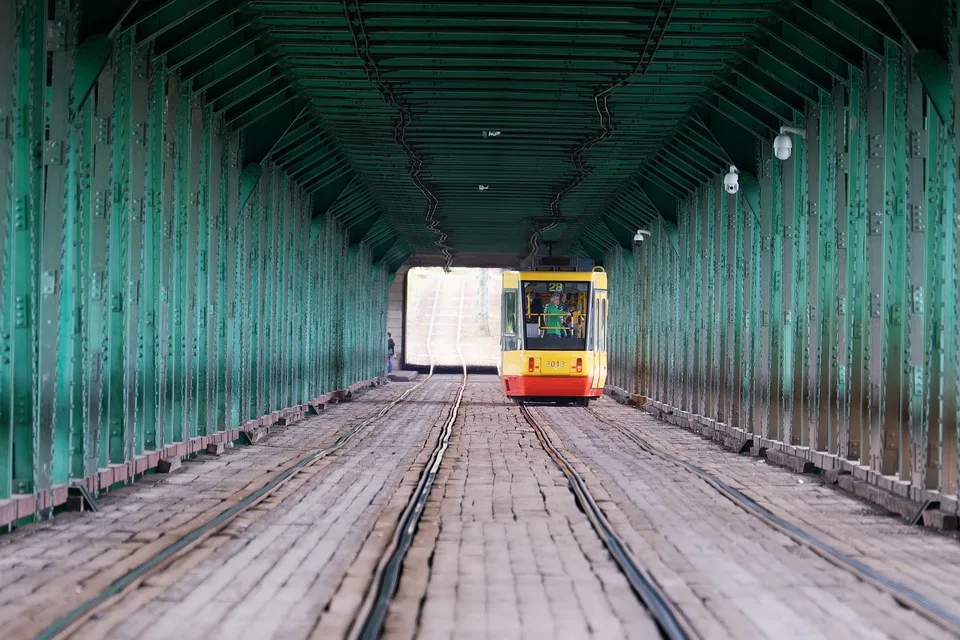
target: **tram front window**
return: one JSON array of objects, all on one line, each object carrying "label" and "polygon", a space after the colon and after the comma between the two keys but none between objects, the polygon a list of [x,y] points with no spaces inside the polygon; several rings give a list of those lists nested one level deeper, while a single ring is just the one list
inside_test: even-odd
[{"label": "tram front window", "polygon": [[523,297],[522,303],[525,329],[525,348],[529,350],[586,350],[589,292],[590,284],[586,282],[552,281],[526,281],[522,283]]}]

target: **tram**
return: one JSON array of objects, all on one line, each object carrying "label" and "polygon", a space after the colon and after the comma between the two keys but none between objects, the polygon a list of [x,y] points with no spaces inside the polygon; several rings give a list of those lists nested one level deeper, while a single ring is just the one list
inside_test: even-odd
[{"label": "tram", "polygon": [[517,400],[576,403],[588,407],[590,399],[602,396],[607,374],[607,335],[608,307],[607,274],[592,262],[564,256],[546,256],[539,259],[530,271],[505,270],[502,275],[501,376],[506,395]]}]

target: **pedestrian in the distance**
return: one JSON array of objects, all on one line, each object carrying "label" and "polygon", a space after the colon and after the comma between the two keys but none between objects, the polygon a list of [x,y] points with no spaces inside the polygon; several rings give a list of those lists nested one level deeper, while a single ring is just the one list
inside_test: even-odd
[{"label": "pedestrian in the distance", "polygon": [[388,332],[388,336],[387,347],[388,351],[387,358],[387,374],[392,373],[392,360],[394,356],[395,352],[395,343],[390,332]]}]

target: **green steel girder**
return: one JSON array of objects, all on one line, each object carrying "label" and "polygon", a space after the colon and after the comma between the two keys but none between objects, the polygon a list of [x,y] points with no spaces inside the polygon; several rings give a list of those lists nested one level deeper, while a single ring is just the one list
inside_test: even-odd
[{"label": "green steel girder", "polygon": [[[174,33],[157,38],[153,45],[154,54],[158,57],[164,57],[170,67],[180,67],[184,60],[210,50],[210,48],[218,46],[225,40],[243,31],[256,20],[252,17],[245,17],[239,13],[242,5],[238,4],[218,13],[208,21],[200,24],[186,34]],[[179,56],[172,54],[179,52]]]},{"label": "green steel girder", "polygon": [[771,14],[776,16],[784,27],[797,32],[790,39],[794,43],[813,45],[814,51],[821,49],[834,59],[832,67],[837,67],[836,61],[841,61],[840,69],[844,71],[844,65],[863,70],[863,47],[846,38],[831,38],[829,30],[825,31],[826,24],[821,19],[811,16],[803,6],[791,5],[786,9],[774,9]]},{"label": "green steel girder", "polygon": [[315,217],[326,214],[354,182],[356,176],[344,175],[328,185],[324,188],[312,192],[313,202],[314,207],[312,215]]},{"label": "green steel girder", "polygon": [[209,42],[204,41],[193,46],[183,46],[187,43],[176,43],[164,57],[170,70],[175,71],[185,67],[206,55],[212,55],[223,56],[222,52],[225,48],[228,55],[245,46],[251,44],[255,19],[239,20],[233,16],[231,28],[225,29],[223,34],[213,37]]},{"label": "green steel girder", "polygon": [[145,44],[158,40],[166,34],[171,33],[173,39],[193,36],[195,32],[205,29],[219,18],[226,12],[231,14],[244,4],[246,0],[169,0],[147,15],[138,18],[131,23],[137,43]]},{"label": "green steel girder", "polygon": [[[737,58],[737,63],[748,67],[774,83],[783,90],[789,91],[793,96],[802,100],[808,105],[817,104],[819,94],[816,88],[812,88],[812,83],[803,84],[804,80],[793,73],[794,78],[801,82],[791,82],[782,72],[782,67],[774,70],[768,68],[762,64],[763,58],[758,54],[755,60],[751,55],[743,54]],[[761,53],[756,48],[751,53]],[[744,74],[739,68],[735,73]]]},{"label": "green steel girder", "polygon": [[110,38],[104,35],[92,35],[79,44],[75,54],[75,69],[76,77],[74,85],[74,92],[72,110],[74,114],[82,108],[95,85],[98,77],[112,54],[113,48],[113,43]]},{"label": "green steel girder", "polygon": [[225,83],[233,77],[244,79],[251,69],[259,69],[266,65],[276,65],[280,63],[273,57],[276,52],[274,46],[267,46],[257,39],[248,39],[252,35],[240,32],[240,43],[230,46],[228,42],[222,42],[220,46],[214,47],[199,58],[194,58],[180,66],[180,75],[184,83],[190,83],[194,90],[201,91],[221,82]]},{"label": "green steel girder", "polygon": [[883,33],[864,23],[853,16],[846,10],[838,0],[794,0],[790,7],[798,12],[802,12],[811,19],[819,22],[836,34],[838,34],[864,51],[877,56],[884,55],[885,41]]},{"label": "green steel girder", "polygon": [[[944,19],[948,14],[947,10],[948,2],[944,0],[931,0],[924,4],[923,10],[918,10],[917,6],[904,0],[876,0],[893,23],[897,31],[902,34],[913,50],[931,50],[945,60],[950,54],[944,27]],[[877,19],[884,12],[870,12],[870,19],[881,23],[883,18]],[[894,42],[900,38],[893,38]]]}]

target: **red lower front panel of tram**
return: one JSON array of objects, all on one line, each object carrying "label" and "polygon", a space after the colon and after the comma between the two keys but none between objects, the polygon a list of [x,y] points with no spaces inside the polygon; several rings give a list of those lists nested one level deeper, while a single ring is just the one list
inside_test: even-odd
[{"label": "red lower front panel of tram", "polygon": [[602,389],[594,389],[592,377],[579,376],[502,376],[505,392],[508,397],[601,397]]}]

